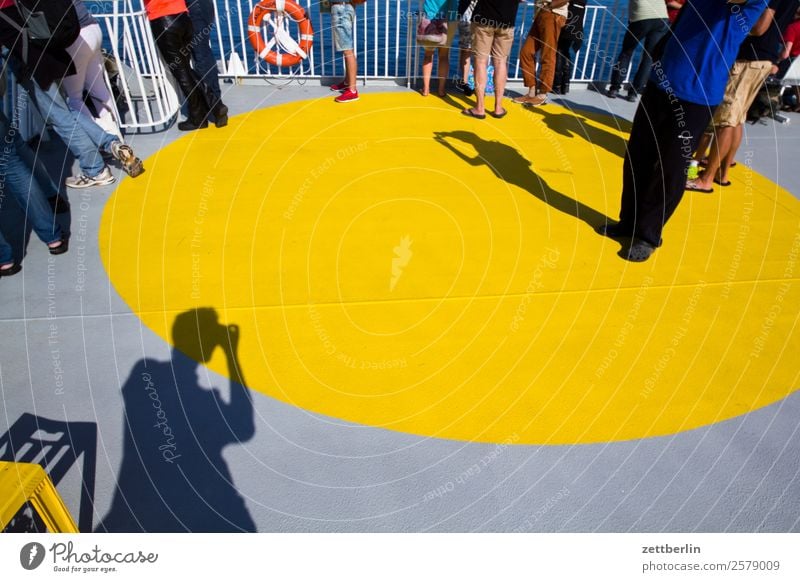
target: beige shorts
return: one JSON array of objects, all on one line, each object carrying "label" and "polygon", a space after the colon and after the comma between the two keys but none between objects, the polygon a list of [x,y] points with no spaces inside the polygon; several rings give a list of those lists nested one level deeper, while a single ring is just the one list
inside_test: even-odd
[{"label": "beige shorts", "polygon": [[723,100],[716,109],[711,124],[716,127],[734,127],[744,123],[749,108],[770,72],[772,65],[771,61],[736,61],[732,68]]},{"label": "beige shorts", "polygon": [[471,48],[473,53],[478,57],[487,57],[491,55],[492,59],[504,60],[508,59],[514,38],[514,27],[502,28],[489,27],[472,23],[472,39]]}]

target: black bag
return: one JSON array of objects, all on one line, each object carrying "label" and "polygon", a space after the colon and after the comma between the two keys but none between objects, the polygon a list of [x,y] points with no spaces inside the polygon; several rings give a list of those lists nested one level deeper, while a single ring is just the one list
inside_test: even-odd
[{"label": "black bag", "polygon": [[23,60],[27,61],[27,53],[28,45],[32,44],[43,49],[64,49],[73,44],[80,34],[80,26],[77,13],[71,0],[16,0],[16,6],[22,19],[22,25],[14,21],[0,11],[0,17],[20,32],[23,52]]}]

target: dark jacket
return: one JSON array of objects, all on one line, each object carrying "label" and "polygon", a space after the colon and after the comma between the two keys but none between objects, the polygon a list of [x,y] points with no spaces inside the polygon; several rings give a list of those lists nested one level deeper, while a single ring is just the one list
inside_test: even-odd
[{"label": "dark jacket", "polygon": [[[46,89],[54,82],[59,82],[65,77],[75,73],[74,65],[68,53],[62,49],[43,49],[29,42],[27,60],[24,58],[22,42],[18,31],[9,23],[0,18],[0,45],[8,49],[13,57],[22,65],[21,73],[25,79],[32,77],[41,88]],[[22,21],[20,14],[15,6],[2,9],[2,13],[21,25]]]}]

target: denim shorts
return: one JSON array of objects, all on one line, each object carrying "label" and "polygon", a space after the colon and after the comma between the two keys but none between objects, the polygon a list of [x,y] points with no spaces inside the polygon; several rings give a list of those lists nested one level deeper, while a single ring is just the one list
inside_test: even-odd
[{"label": "denim shorts", "polygon": [[353,36],[355,17],[355,8],[349,3],[340,2],[331,4],[332,30],[333,28],[334,46],[336,51],[354,50]]}]

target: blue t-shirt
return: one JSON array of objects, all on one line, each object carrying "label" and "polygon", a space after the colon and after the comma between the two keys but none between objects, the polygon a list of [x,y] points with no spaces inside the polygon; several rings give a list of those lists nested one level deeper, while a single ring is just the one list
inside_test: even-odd
[{"label": "blue t-shirt", "polygon": [[730,4],[724,0],[687,0],[674,27],[673,35],[667,42],[661,59],[654,63],[651,79],[665,92],[673,94],[683,101],[703,105],[716,106],[722,101],[730,70],[735,60],[741,44],[768,5],[767,0],[749,0],[741,4]]}]

